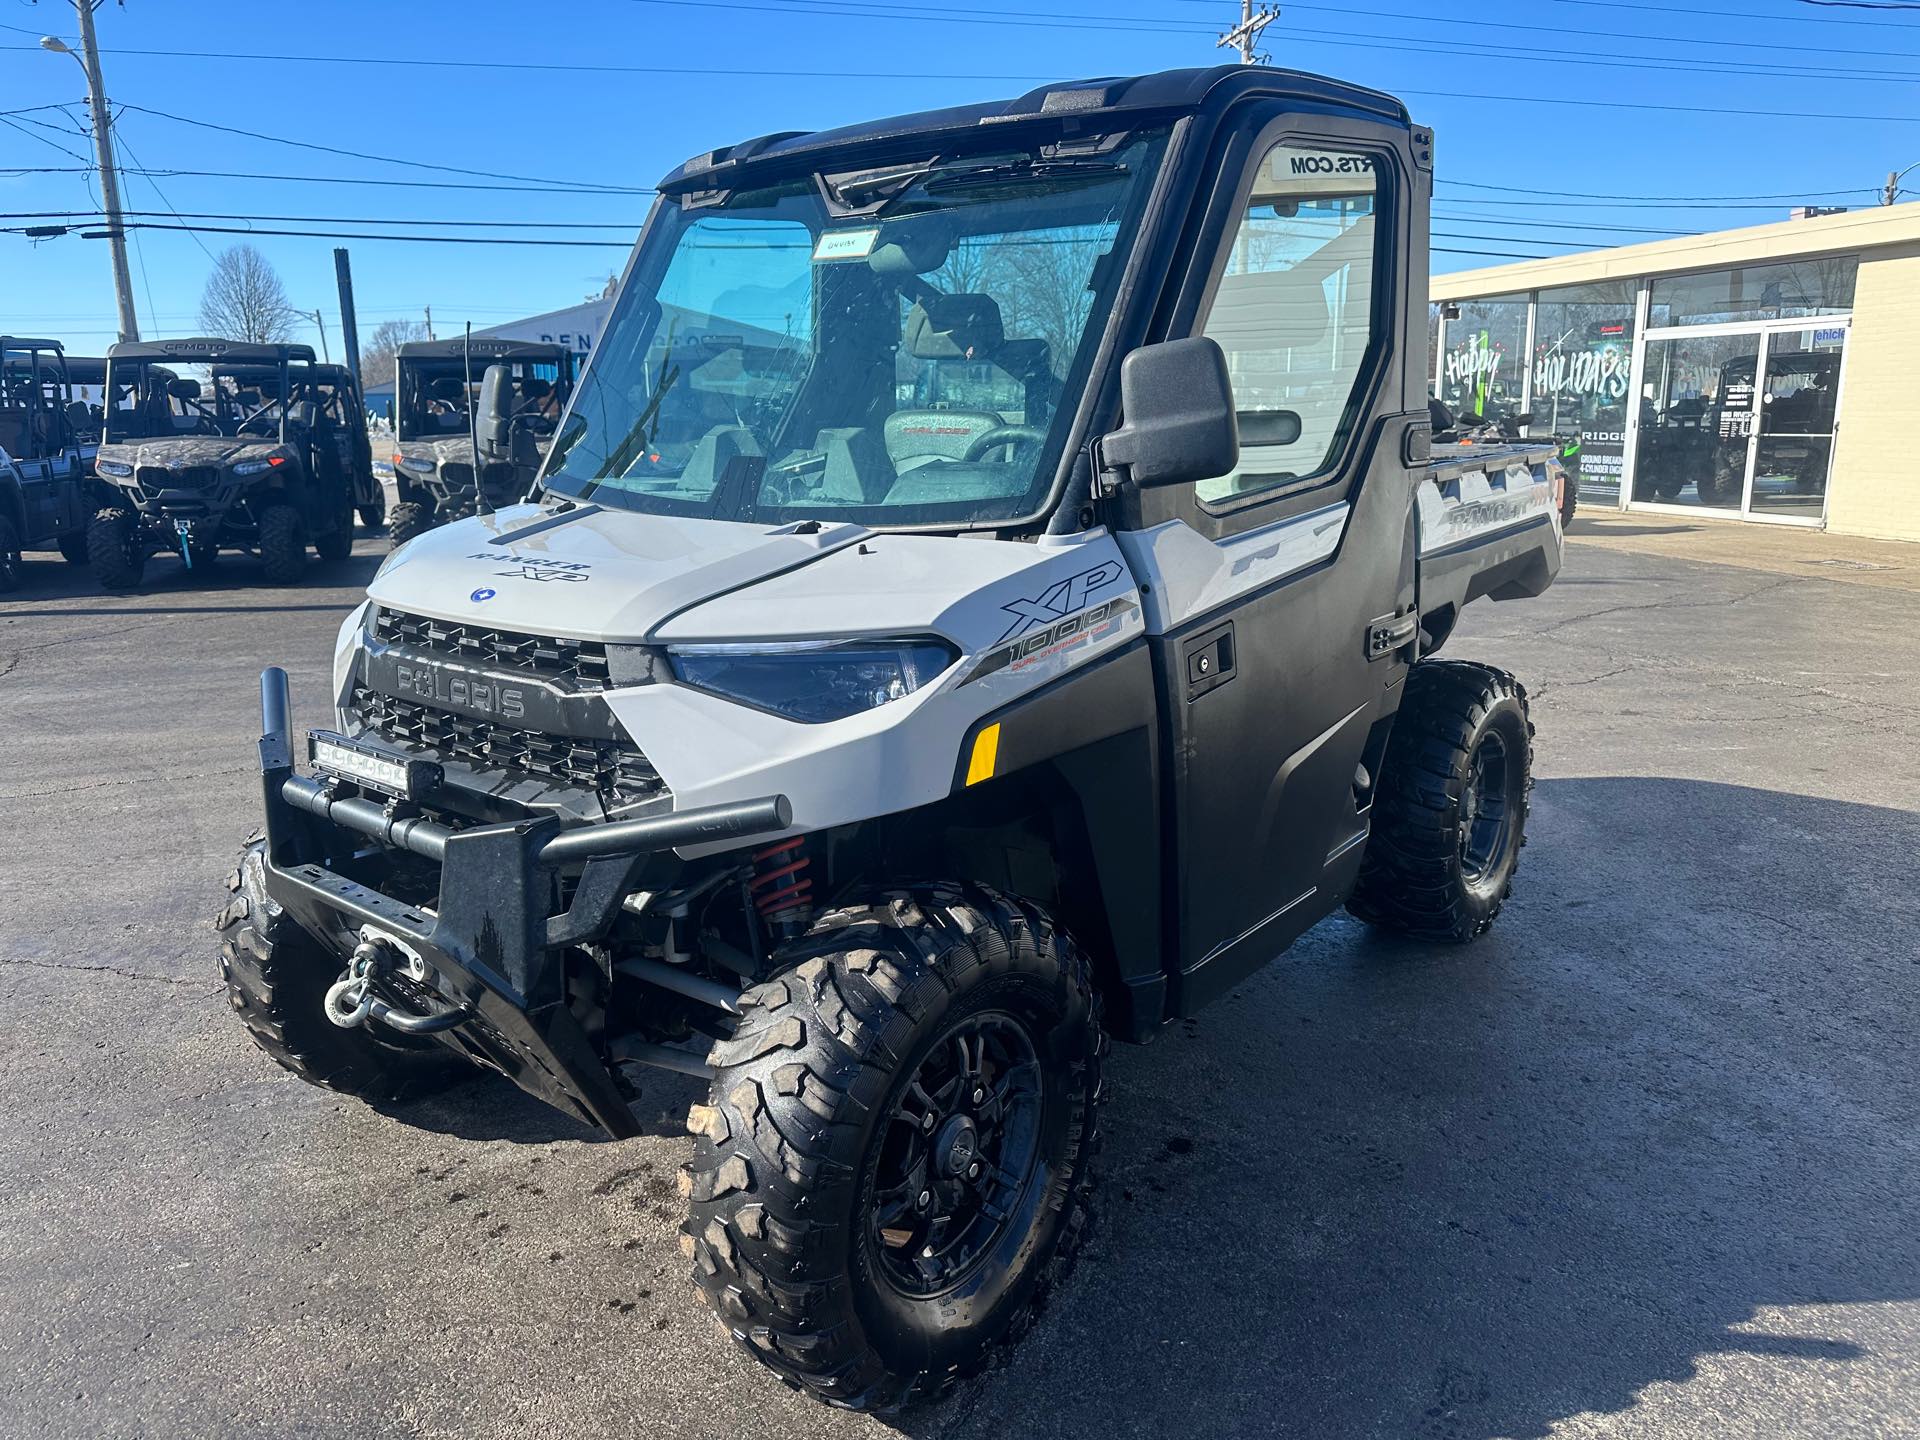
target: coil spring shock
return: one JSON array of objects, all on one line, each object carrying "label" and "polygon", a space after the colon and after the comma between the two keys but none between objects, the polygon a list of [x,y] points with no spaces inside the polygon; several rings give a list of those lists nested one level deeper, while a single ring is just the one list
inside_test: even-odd
[{"label": "coil spring shock", "polygon": [[754,872],[749,888],[759,918],[783,938],[788,938],[805,928],[812,915],[812,878],[806,873],[812,863],[805,847],[805,837],[796,836],[752,853],[751,860]]}]

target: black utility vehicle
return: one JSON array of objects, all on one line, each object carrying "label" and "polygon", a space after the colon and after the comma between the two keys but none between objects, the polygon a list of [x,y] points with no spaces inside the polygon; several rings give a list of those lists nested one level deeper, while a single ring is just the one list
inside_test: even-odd
[{"label": "black utility vehicle", "polygon": [[[396,504],[389,519],[389,533],[397,545],[436,525],[515,502],[527,494],[574,383],[574,354],[559,344],[480,337],[403,344],[397,355],[394,419]],[[508,382],[498,399],[514,434],[505,449],[491,450],[483,437],[477,465],[473,437],[481,422],[479,386],[486,369],[501,366]]]},{"label": "black utility vehicle", "polygon": [[[326,725],[295,750],[285,671],[262,676],[264,838],[246,847],[217,926],[231,1005],[267,1054],[310,1082],[385,1101],[479,1064],[617,1139],[640,1131],[630,1102],[663,1068],[700,1078],[682,1243],[700,1293],[738,1344],[790,1383],[839,1406],[882,1409],[976,1372],[1028,1330],[1088,1234],[1110,1036],[1139,1041],[1224,995],[1341,904],[1370,924],[1437,943],[1483,934],[1508,898],[1526,824],[1533,732],[1521,683],[1489,664],[1435,659],[1468,602],[1538,595],[1561,565],[1556,447],[1520,442],[1431,453],[1424,340],[1433,140],[1391,96],[1304,74],[1244,66],[1049,86],[1015,99],[718,148],[669,174],[539,477],[538,499],[431,530],[393,553],[339,637]],[[504,365],[482,383],[500,441]],[[1219,1218],[1260,1209],[1253,1195],[1215,1198]]]},{"label": "black utility vehicle", "polygon": [[84,562],[86,525],[93,498],[88,478],[94,448],[89,433],[93,421],[86,405],[73,398],[72,383],[61,345],[53,340],[0,337],[0,590],[13,590],[21,581],[22,551],[57,548],[68,561]]},{"label": "black utility vehicle", "polygon": [[309,541],[324,559],[341,560],[351,553],[355,510],[378,521],[384,500],[372,471],[364,408],[345,368],[316,363],[311,347],[197,338],[116,344],[108,356],[106,429],[94,469],[116,494],[91,519],[86,543],[100,581],[111,589],[137,585],[147,559],[159,550],[177,550],[191,569],[212,563],[222,548],[257,552],[269,581],[292,584],[304,573]]}]

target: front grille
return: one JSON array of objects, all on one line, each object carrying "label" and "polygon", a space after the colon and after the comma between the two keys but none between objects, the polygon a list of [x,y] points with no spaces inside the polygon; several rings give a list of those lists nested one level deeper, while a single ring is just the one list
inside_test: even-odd
[{"label": "front grille", "polygon": [[389,741],[426,748],[435,758],[456,761],[478,769],[542,778],[573,788],[597,793],[608,806],[631,804],[664,793],[664,782],[644,755],[628,741],[592,739],[519,729],[489,721],[472,718],[356,685],[349,708],[364,727]]},{"label": "front grille", "polygon": [[198,466],[179,468],[152,466],[140,466],[136,477],[141,487],[149,491],[166,489],[175,490],[204,489],[214,485],[219,474],[218,467]]},{"label": "front grille", "polygon": [[433,656],[540,677],[584,693],[605,690],[610,684],[606,646],[601,642],[541,636],[431,618],[383,608],[375,616],[375,639]]},{"label": "front grille", "polygon": [[439,476],[449,487],[466,488],[473,484],[473,466],[463,462],[443,462],[439,467]]}]

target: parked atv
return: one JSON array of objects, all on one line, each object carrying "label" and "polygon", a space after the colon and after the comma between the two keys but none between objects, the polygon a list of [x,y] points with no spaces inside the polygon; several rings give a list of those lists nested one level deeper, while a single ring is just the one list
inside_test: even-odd
[{"label": "parked atv", "polygon": [[574,353],[561,345],[475,336],[469,339],[407,343],[398,351],[395,392],[395,450],[392,457],[397,497],[388,528],[396,546],[435,526],[514,503],[527,495],[544,453],[543,442],[526,448],[523,454],[484,455],[476,465],[474,446],[479,383],[488,367],[503,366],[511,382],[504,396],[505,414],[528,440],[549,440],[574,384]]},{"label": "parked atv", "polygon": [[385,503],[372,471],[363,405],[345,369],[317,364],[310,346],[259,345],[209,338],[116,344],[109,352],[105,432],[94,469],[116,492],[89,524],[87,544],[96,575],[108,589],[137,585],[148,557],[175,548],[191,570],[212,564],[223,548],[256,552],[270,582],[292,584],[305,572],[309,543],[325,560],[344,560],[351,552],[355,512],[374,513]]},{"label": "parked atv", "polygon": [[[537,500],[448,524],[395,551],[340,634],[326,727],[294,739],[285,671],[262,676],[264,838],[246,847],[218,922],[231,1005],[266,1053],[309,1082],[373,1099],[417,1094],[477,1064],[616,1138],[637,1135],[636,1088],[659,1069],[700,1077],[681,1241],[697,1288],[729,1336],[782,1379],[838,1406],[882,1410],[972,1376],[1018,1341],[1063,1283],[1090,1229],[1110,1038],[1142,1040],[1233,990],[1343,903],[1369,925],[1440,944],[1481,936],[1506,904],[1525,836],[1533,733],[1522,684],[1489,664],[1435,659],[1468,603],[1539,595],[1561,566],[1555,444],[1478,444],[1433,455],[1421,368],[1433,137],[1388,96],[1313,75],[1241,66],[1046,87],[1016,99],[714,149],[671,172],[540,474]],[[505,365],[482,377],[489,451],[511,443]]]},{"label": "parked atv", "polygon": [[0,337],[0,591],[10,591],[22,584],[24,551],[56,549],[70,562],[84,562],[86,523],[95,495],[89,476],[94,447],[86,438],[90,417],[87,405],[75,400],[61,345],[51,340]]}]

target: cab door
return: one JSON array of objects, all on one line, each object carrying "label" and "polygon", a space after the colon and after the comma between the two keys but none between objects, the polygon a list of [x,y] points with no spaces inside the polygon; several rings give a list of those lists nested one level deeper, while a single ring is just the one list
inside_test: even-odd
[{"label": "cab door", "polygon": [[1186,280],[1169,335],[1208,334],[1227,353],[1243,447],[1236,471],[1196,485],[1142,492],[1135,527],[1120,537],[1143,581],[1162,709],[1175,853],[1173,1010],[1189,1014],[1258,967],[1346,898],[1364,847],[1372,783],[1413,642],[1415,565],[1413,496],[1407,461],[1415,428],[1426,426],[1423,390],[1416,415],[1402,371],[1415,296],[1425,309],[1424,263],[1408,264],[1412,216],[1423,218],[1429,179],[1414,167],[1406,130],[1358,121],[1287,118],[1242,137],[1233,188],[1214,202],[1212,259]]}]

